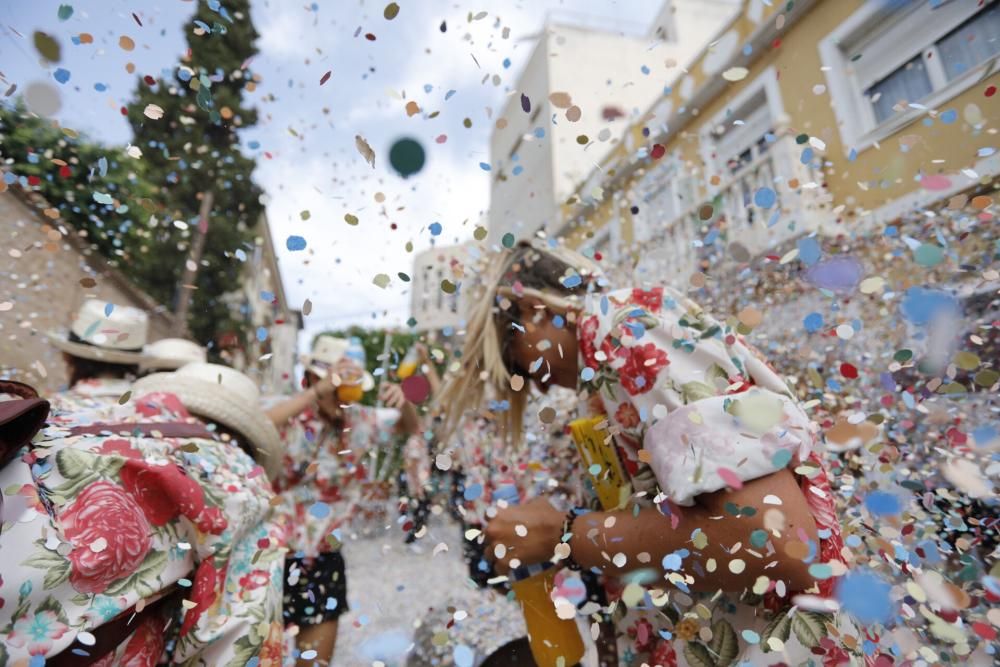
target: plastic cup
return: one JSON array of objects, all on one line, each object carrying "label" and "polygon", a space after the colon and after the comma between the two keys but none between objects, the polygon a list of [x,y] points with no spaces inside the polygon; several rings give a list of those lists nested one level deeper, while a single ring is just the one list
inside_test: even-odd
[{"label": "plastic cup", "polygon": [[360,401],[363,397],[364,391],[361,385],[354,385],[342,384],[336,388],[336,394],[339,401],[343,403],[355,403]]}]

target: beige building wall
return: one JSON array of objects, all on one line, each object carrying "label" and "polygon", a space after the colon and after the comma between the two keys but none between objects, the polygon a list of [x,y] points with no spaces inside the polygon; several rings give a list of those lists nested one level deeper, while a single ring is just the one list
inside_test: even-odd
[{"label": "beige building wall", "polygon": [[[60,352],[48,344],[43,334],[47,331],[65,329],[82,301],[89,298],[141,308],[150,314],[150,341],[168,336],[173,322],[173,316],[133,286],[101,257],[90,249],[65,223],[48,218],[21,194],[9,189],[0,193],[0,350],[0,377],[26,382],[44,393],[58,390],[67,380]],[[86,278],[95,281],[93,288],[80,283]]]},{"label": "beige building wall", "polygon": [[[747,0],[737,16],[715,36],[711,45],[693,60],[686,75],[630,128],[631,142],[623,142],[579,188],[577,202],[563,207],[563,216],[569,225],[560,230],[572,247],[583,246],[609,222],[617,223],[624,246],[634,241],[628,206],[636,200],[635,186],[650,165],[625,148],[627,144],[650,147],[662,142],[668,157],[676,156],[692,179],[699,204],[714,195],[713,182],[726,177],[711,160],[711,148],[704,139],[715,118],[738,119],[731,115],[741,94],[767,76],[774,76],[783,111],[779,122],[785,141],[787,171],[777,172],[785,179],[774,188],[791,199],[802,196],[802,183],[810,184],[805,218],[823,233],[848,233],[859,229],[858,224],[885,223],[904,213],[989,181],[1000,172],[1000,153],[984,159],[976,155],[980,147],[996,147],[996,129],[1000,124],[1000,107],[983,93],[991,86],[1000,87],[1000,73],[995,65],[963,92],[935,103],[932,114],[919,113],[907,122],[896,123],[876,141],[854,146],[844,144],[836,106],[843,103],[830,81],[831,71],[821,55],[820,44],[857,11],[871,5],[863,0],[802,0],[789,13],[784,2],[767,6],[757,0]],[[790,173],[802,148],[793,142],[800,134],[819,139],[825,146],[812,150],[824,160],[824,167],[808,181],[791,179],[801,174]],[[733,67],[746,67],[746,77],[734,82],[725,80],[721,73]],[[957,110],[958,120],[948,125],[933,118],[946,109]],[[927,187],[927,175],[945,176],[949,188]],[[753,41],[753,54],[745,57],[741,49]],[[665,135],[659,126],[664,122],[670,129]],[[852,160],[847,157],[852,148],[858,149]]]}]

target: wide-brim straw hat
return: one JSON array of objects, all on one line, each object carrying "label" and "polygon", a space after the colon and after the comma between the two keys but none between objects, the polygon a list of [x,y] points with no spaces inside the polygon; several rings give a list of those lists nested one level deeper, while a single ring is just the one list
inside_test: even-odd
[{"label": "wide-brim straw hat", "polygon": [[113,304],[94,299],[88,299],[81,306],[67,332],[49,332],[47,336],[52,345],[74,357],[116,364],[139,364],[146,358],[142,351],[148,336],[148,315],[138,308]]},{"label": "wide-brim straw hat", "polygon": [[175,370],[191,363],[207,363],[207,352],[205,348],[190,340],[179,338],[165,338],[146,345],[143,352],[146,357],[141,365],[144,370]]},{"label": "wide-brim straw hat", "polygon": [[262,409],[259,391],[252,379],[236,370],[219,364],[191,363],[172,373],[155,373],[135,382],[132,389],[135,395],[157,392],[174,393],[189,412],[217,423],[234,431],[246,438],[255,460],[262,466],[273,481],[280,473],[283,449],[278,431]]}]

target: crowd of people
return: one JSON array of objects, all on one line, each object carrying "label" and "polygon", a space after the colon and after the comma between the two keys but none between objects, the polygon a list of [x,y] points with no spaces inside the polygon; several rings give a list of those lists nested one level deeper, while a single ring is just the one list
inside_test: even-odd
[{"label": "crowd of people", "polygon": [[[52,333],[49,341],[65,355],[68,388],[45,397],[13,378],[0,384],[3,512],[0,540],[0,664],[88,664],[315,665],[350,664],[337,658],[338,619],[349,609],[345,533],[367,505],[399,502],[406,512],[401,540],[420,541],[433,510],[460,522],[469,581],[520,603],[528,635],[487,655],[471,656],[435,636],[428,665],[651,666],[932,664],[918,644],[925,634],[878,631],[889,596],[873,589],[868,607],[850,587],[882,585],[851,574],[862,541],[844,531],[836,477],[850,461],[823,457],[822,438],[791,387],[730,320],[717,319],[670,287],[612,285],[595,261],[555,243],[538,241],[499,250],[483,269],[459,345],[448,351],[417,344],[409,356],[388,349],[375,378],[361,347],[347,339],[321,335],[303,361],[302,391],[290,397],[261,396],[253,378],[209,361],[205,349],[181,338],[149,342],[145,312],[92,299],[84,303],[66,333]],[[979,571],[971,544],[960,556],[973,592],[927,576],[902,599],[911,616],[923,615],[955,659],[986,665],[995,660],[996,615],[970,619],[963,612],[1000,599],[995,573]],[[843,422],[834,439],[852,449],[881,435],[874,424]],[[892,495],[871,493],[872,514],[893,523]],[[398,471],[402,481],[391,495],[387,483]],[[415,376],[429,391],[412,391]],[[378,407],[361,404],[374,392]]]}]

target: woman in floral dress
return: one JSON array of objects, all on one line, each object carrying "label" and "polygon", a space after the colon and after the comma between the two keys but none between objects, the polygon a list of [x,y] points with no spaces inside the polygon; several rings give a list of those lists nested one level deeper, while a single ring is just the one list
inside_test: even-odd
[{"label": "woman in floral dress", "polygon": [[[275,510],[288,530],[283,614],[286,627],[293,627],[298,651],[312,657],[298,659],[300,665],[333,664],[339,617],[348,610],[346,565],[342,550],[342,529],[359,510],[363,483],[368,477],[361,459],[387,435],[380,430],[377,409],[338,399],[337,390],[341,378],[362,375],[363,368],[358,361],[347,356],[347,340],[326,336],[320,338],[307,362],[304,391],[273,406],[266,413],[279,430],[284,446],[282,470],[273,483],[279,499]],[[420,423],[413,404],[407,403],[398,385],[382,384],[382,397],[386,405],[400,411],[394,427],[399,433],[416,434]],[[374,389],[374,381],[365,373],[363,390]]]},{"label": "woman in floral dress", "polygon": [[523,245],[502,253],[484,280],[481,308],[469,316],[463,358],[465,374],[456,374],[441,395],[453,425],[468,408],[478,407],[487,385],[509,401],[508,435],[518,442],[530,380],[544,393],[552,384],[582,390],[591,413],[601,415],[629,484],[619,507],[600,511],[593,500],[565,515],[544,498],[500,510],[486,527],[488,554],[499,555],[498,567],[552,560],[602,573],[610,601],[603,613],[613,621],[618,655],[602,654],[602,664],[701,666],[795,664],[823,655],[831,618],[818,613],[836,575],[845,572],[839,527],[824,469],[810,453],[813,437],[810,423],[782,381],[729,326],[712,319],[679,293],[663,288],[606,291],[599,269],[586,258],[560,248]]},{"label": "woman in floral dress", "polygon": [[[0,536],[0,664],[86,664],[149,667],[160,663],[170,635],[177,636],[169,653],[171,664],[244,666],[251,660],[262,667],[282,665],[281,582],[283,555],[280,529],[270,520],[272,494],[266,472],[230,438],[224,439],[204,427],[210,421],[229,429],[223,420],[194,419],[175,394],[143,391],[140,386],[128,404],[115,412],[113,422],[93,421],[97,413],[52,412],[45,429],[0,471],[0,487],[3,493],[3,530]],[[237,414],[226,398],[226,389],[211,381],[207,388],[225,413]],[[277,444],[277,433],[268,444],[232,431],[249,448]],[[179,617],[179,632],[170,631]]]}]

